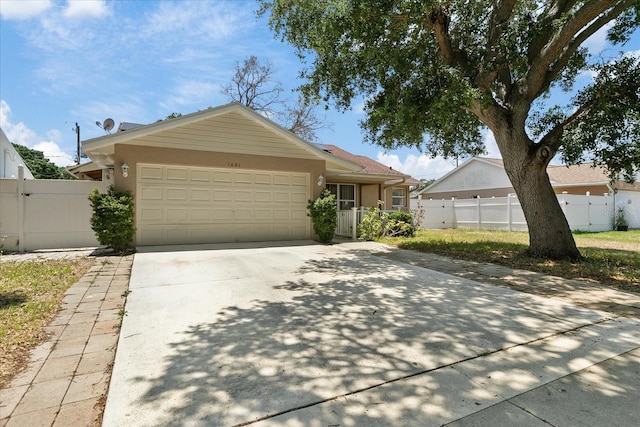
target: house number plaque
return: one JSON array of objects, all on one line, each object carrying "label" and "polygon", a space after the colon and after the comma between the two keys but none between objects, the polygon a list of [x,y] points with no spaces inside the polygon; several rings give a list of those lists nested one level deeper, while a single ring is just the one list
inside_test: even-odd
[{"label": "house number plaque", "polygon": [[238,168],[240,167],[240,163],[236,162],[230,162],[226,165],[229,167]]}]

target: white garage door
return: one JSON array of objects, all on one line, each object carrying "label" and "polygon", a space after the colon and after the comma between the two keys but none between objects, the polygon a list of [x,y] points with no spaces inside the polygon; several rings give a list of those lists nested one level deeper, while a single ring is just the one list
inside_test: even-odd
[{"label": "white garage door", "polygon": [[144,164],[138,164],[137,175],[137,245],[178,244],[309,239],[310,235],[310,223],[306,213],[306,207],[309,196],[309,174],[250,170],[222,169]]}]

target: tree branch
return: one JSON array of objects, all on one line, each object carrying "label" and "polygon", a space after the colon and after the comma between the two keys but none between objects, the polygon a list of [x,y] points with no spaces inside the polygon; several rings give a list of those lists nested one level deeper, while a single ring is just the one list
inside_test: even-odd
[{"label": "tree branch", "polygon": [[553,81],[558,74],[563,70],[568,63],[571,57],[581,45],[585,41],[603,27],[622,13],[627,7],[621,4],[607,12],[594,21],[574,38],[563,52],[553,64],[550,69],[548,75],[549,82]]},{"label": "tree branch", "polygon": [[561,145],[561,138],[565,129],[572,124],[588,114],[594,102],[589,103],[581,106],[568,117],[564,120],[552,128],[536,145],[539,146],[548,146],[554,153],[557,152]]},{"label": "tree branch", "polygon": [[[589,30],[598,29],[621,13],[633,4],[635,0],[625,0],[618,2],[614,0],[593,0],[584,4],[562,27],[559,31],[555,32],[551,26],[546,30],[549,37],[542,37],[549,40],[539,52],[539,55],[532,59],[532,63],[522,82],[527,85],[526,92],[529,100],[533,100],[549,86],[552,80],[549,67],[560,55],[567,55],[566,62],[581,44],[573,45],[572,42],[577,33],[591,22],[595,20]],[[564,4],[565,7],[571,6],[574,2],[569,1]],[[558,8],[553,15],[557,16],[562,11]],[[604,12],[602,19],[595,19]],[[609,12],[605,13],[609,9],[615,5]]]}]

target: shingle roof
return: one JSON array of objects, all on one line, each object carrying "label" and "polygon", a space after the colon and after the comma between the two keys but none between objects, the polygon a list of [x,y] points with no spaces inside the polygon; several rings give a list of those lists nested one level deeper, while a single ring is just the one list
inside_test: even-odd
[{"label": "shingle roof", "polygon": [[606,172],[603,168],[596,166],[594,168],[593,164],[581,164],[583,165],[559,166],[550,165],[547,169],[547,171],[552,183],[565,184],[601,183],[608,183],[609,179]]},{"label": "shingle roof", "polygon": [[[596,166],[594,168],[592,163],[578,165],[548,165],[547,172],[552,184],[577,184],[600,183],[607,183],[609,180],[606,172],[603,168]],[[503,159],[479,157],[478,159],[499,165],[504,168]]]},{"label": "shingle roof", "polygon": [[408,184],[418,184],[420,182],[399,171],[397,171],[374,160],[365,156],[352,154],[334,145],[324,144],[318,144],[319,148],[337,157],[358,164],[364,168],[358,173],[377,175],[387,175],[391,178],[404,178],[408,177],[405,182]]},{"label": "shingle roof", "polygon": [[[595,166],[592,162],[580,165],[552,165],[548,166],[547,171],[552,185],[569,185],[592,184],[608,184],[610,180],[606,170],[599,166]],[[630,184],[623,181],[616,181],[616,187],[622,190],[632,190],[636,191],[640,190],[640,182]],[[478,159],[499,165],[503,167],[503,160],[495,158],[478,157]]]}]

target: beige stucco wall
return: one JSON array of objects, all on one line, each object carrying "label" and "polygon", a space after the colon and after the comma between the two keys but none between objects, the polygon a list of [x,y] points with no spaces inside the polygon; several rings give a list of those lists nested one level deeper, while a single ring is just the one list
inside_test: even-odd
[{"label": "beige stucco wall", "polygon": [[360,186],[360,192],[359,207],[372,207],[376,206],[381,197],[380,194],[380,184],[364,184]]},{"label": "beige stucco wall", "polygon": [[[116,146],[114,159],[115,171],[115,188],[122,190],[127,190],[135,193],[136,187],[136,175],[137,163],[143,163],[222,168],[299,172],[310,172],[310,195],[314,198],[319,195],[323,187],[317,185],[317,179],[319,175],[324,173],[324,160],[293,159],[243,154],[237,154],[174,149],[168,148],[155,148],[120,144]],[[129,165],[129,177],[123,178],[120,166],[124,161]]]}]

